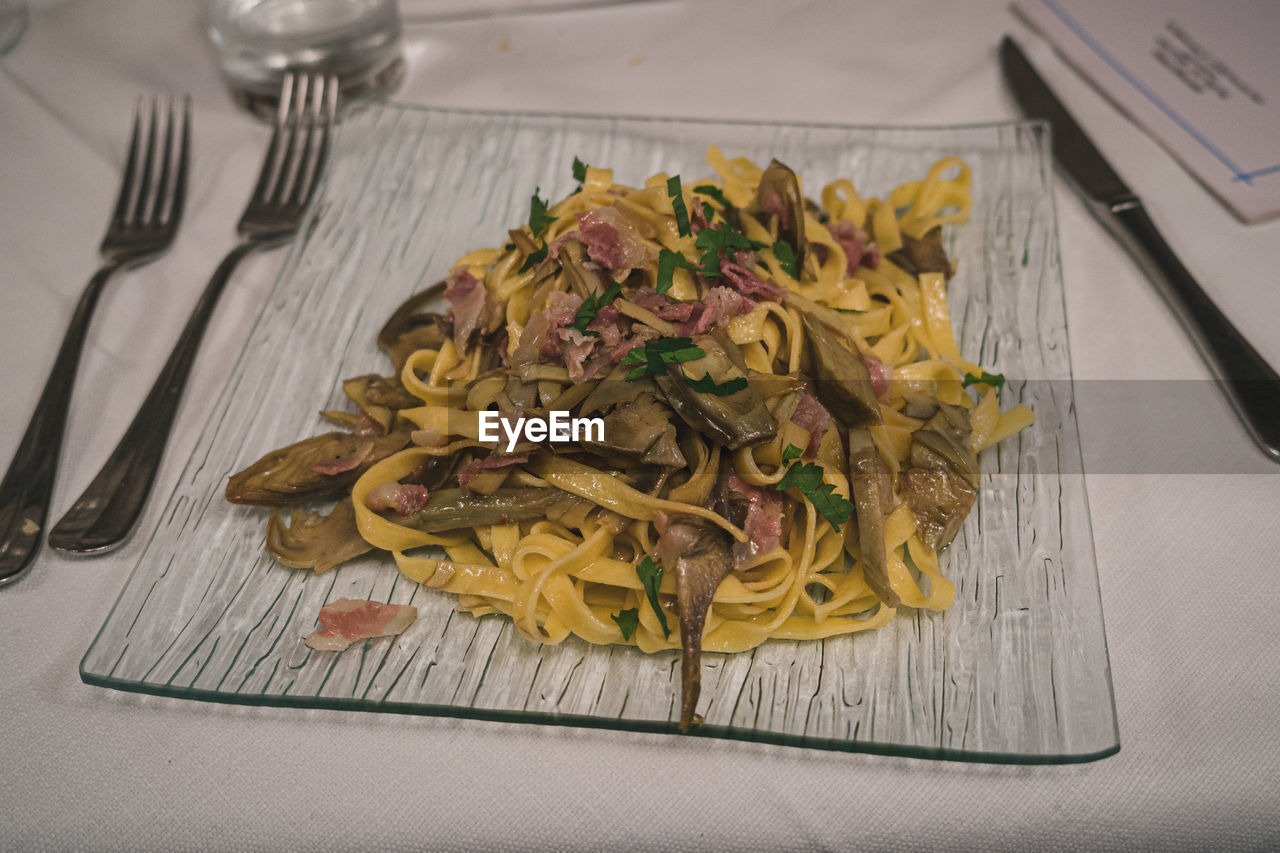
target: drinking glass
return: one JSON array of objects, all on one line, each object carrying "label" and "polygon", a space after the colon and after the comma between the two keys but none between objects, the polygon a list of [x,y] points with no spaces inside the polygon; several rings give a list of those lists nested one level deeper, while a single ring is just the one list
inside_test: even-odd
[{"label": "drinking glass", "polygon": [[281,80],[286,71],[313,71],[338,75],[342,96],[385,97],[400,83],[404,72],[401,17],[395,0],[211,0],[208,6],[208,32],[223,75],[237,102],[262,115],[274,114]]}]

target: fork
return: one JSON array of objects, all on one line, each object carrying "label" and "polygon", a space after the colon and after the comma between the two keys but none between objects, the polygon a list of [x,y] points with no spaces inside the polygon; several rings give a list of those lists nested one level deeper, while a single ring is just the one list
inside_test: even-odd
[{"label": "fork", "polygon": [[[168,98],[163,120],[159,98],[152,97],[149,111],[143,98],[136,103],[129,150],[117,200],[99,251],[105,261],[82,292],[33,415],[0,486],[0,586],[18,579],[29,567],[38,549],[49,505],[76,372],[93,311],[106,284],[115,272],[154,260],[170,247],[180,223],[185,200],[191,130],[191,98],[183,95],[180,120],[176,96]],[[162,147],[157,144],[162,123],[164,127]]]},{"label": "fork", "polygon": [[251,252],[287,242],[297,231],[322,174],[337,107],[338,86],[337,77],[287,73],[283,80],[281,97],[271,141],[255,188],[237,227],[242,240],[220,263],[201,296],[174,349],[135,418],[98,475],[50,533],[50,545],[61,552],[88,553],[106,551],[123,542],[138,519],[153,484],[199,344],[218,299],[238,263]]}]

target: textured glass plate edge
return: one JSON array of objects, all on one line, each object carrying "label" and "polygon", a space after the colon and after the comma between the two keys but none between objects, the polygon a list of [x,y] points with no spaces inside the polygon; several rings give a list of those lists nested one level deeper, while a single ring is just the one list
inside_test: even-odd
[{"label": "textured glass plate edge", "polygon": [[[89,660],[145,560],[140,557],[79,664],[79,674],[85,684],[136,693],[236,705],[372,712],[667,734],[679,732],[673,722],[454,705],[349,699],[327,696],[230,693],[114,677],[89,670]],[[1101,641],[1103,674],[1110,711],[1112,744],[1086,752],[1029,753],[979,750],[839,738],[823,738],[733,725],[703,724],[687,734],[694,736],[844,752],[974,763],[1021,765],[1053,765],[1087,763],[1117,754],[1120,748],[1119,727],[1091,519],[1081,458],[1079,494],[1086,551],[1092,571]],[[642,124],[684,124],[709,127],[735,126],[789,130],[821,129],[862,133],[937,132],[1028,128],[1038,132],[1043,160],[1052,171],[1050,126],[1044,121],[1031,119],[931,125],[862,125],[834,122],[812,122],[508,110],[446,108],[384,103],[380,109],[437,114],[515,119],[603,121]],[[1074,387],[1065,313],[1065,290],[1061,275],[1061,249],[1054,184],[1051,178],[1044,182],[1058,296],[1063,311],[1064,357],[1069,389]],[[274,298],[286,280],[305,241],[292,241],[274,282],[263,301],[228,375],[235,377]],[[219,392],[213,411],[215,417],[235,388],[229,380]],[[1079,455],[1079,424],[1072,405],[1068,428]],[[141,551],[144,557],[164,525],[162,512]],[[202,428],[193,455],[203,444],[208,431],[217,427],[214,416]],[[318,214],[314,204],[302,228],[304,234]],[[182,482],[181,476],[165,499],[168,508]]]}]

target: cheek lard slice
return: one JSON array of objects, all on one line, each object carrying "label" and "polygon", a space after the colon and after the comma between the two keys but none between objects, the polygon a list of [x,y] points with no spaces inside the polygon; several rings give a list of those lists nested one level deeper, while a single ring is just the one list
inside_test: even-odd
[{"label": "cheek lard slice", "polygon": [[370,638],[395,635],[404,632],[417,618],[417,608],[412,606],[389,604],[373,601],[342,598],[330,603],[321,608],[318,618],[321,627],[306,637],[305,642],[311,648],[324,651],[342,651],[356,641]]}]

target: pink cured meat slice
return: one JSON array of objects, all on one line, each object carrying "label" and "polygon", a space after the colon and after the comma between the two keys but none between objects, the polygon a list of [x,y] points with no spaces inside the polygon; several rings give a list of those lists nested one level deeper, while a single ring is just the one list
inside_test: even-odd
[{"label": "pink cured meat slice", "polygon": [[405,631],[417,618],[417,608],[412,606],[388,604],[365,600],[356,600],[343,598],[329,603],[322,608],[318,617],[321,627],[306,637],[305,643],[313,649],[339,651],[344,650],[354,642],[369,638],[395,635]]}]

